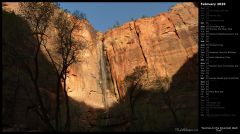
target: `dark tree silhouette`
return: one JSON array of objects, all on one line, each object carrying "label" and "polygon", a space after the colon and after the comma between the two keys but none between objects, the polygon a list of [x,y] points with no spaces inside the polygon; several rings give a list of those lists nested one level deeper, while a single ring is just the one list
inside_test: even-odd
[{"label": "dark tree silhouette", "polygon": [[29,24],[32,29],[32,34],[36,40],[36,44],[34,43],[35,48],[34,57],[34,69],[27,65],[28,73],[29,73],[35,89],[40,109],[40,113],[38,113],[38,114],[44,123],[48,126],[49,130],[54,130],[54,128],[51,124],[45,108],[43,102],[40,92],[39,85],[39,54],[41,45],[42,45],[47,42],[46,41],[44,37],[49,24],[51,18],[54,12],[54,6],[52,3],[46,2],[24,2],[20,3],[20,11],[23,17],[27,20]]},{"label": "dark tree silhouette", "polygon": [[177,115],[177,106],[174,102],[174,101],[173,97],[170,91],[170,82],[171,84],[170,78],[166,76],[166,77],[163,78],[157,77],[157,80],[155,82],[157,86],[157,90],[159,90],[161,96],[164,102],[168,107],[168,108],[173,116],[173,117],[175,121],[176,126],[178,127],[182,127],[182,124],[181,124]]},{"label": "dark tree silhouette", "polygon": [[54,66],[57,77],[57,87],[56,94],[57,92],[56,99],[57,101],[55,118],[56,118],[55,122],[55,126],[58,131],[59,129],[59,118],[61,117],[60,110],[60,98],[61,86],[63,87],[63,91],[65,96],[66,116],[65,130],[69,132],[71,124],[70,112],[69,101],[66,88],[66,81],[69,67],[74,63],[79,61],[77,55],[79,51],[85,48],[85,45],[82,43],[76,42],[73,37],[73,32],[79,28],[79,26],[77,22],[78,17],[74,18],[68,17],[67,13],[65,13],[69,11],[64,10],[59,12],[56,18],[54,18],[54,25],[57,30],[57,38],[56,36],[57,44],[57,52],[60,56],[60,60],[57,61],[50,52],[46,45],[44,45],[44,47],[50,59],[53,66]]},{"label": "dark tree silhouette", "polygon": [[137,96],[141,94],[142,88],[143,85],[140,82],[142,78],[142,76],[146,73],[147,69],[146,66],[138,66],[135,68],[134,69],[133,73],[132,73],[125,77],[124,81],[125,83],[125,87],[127,88],[130,106],[132,116],[134,117],[134,106]]}]

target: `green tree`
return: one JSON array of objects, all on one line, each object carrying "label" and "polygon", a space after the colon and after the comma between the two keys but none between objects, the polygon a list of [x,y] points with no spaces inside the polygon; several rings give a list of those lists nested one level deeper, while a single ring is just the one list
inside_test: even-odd
[{"label": "green tree", "polygon": [[142,15],[141,19],[142,18],[147,18],[147,16],[146,15]]},{"label": "green tree", "polygon": [[85,13],[78,11],[80,10],[76,10],[73,12],[73,16],[77,17],[75,18],[82,20],[80,19],[85,19],[86,21],[87,18]]},{"label": "green tree", "polygon": [[119,20],[118,22],[117,20],[113,26],[113,28],[116,28],[120,26]]}]

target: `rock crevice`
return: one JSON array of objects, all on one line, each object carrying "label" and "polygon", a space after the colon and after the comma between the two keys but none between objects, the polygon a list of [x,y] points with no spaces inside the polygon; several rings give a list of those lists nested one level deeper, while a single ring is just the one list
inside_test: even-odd
[{"label": "rock crevice", "polygon": [[135,33],[137,36],[136,35],[138,43],[136,44],[140,44],[139,45],[141,49],[142,54],[146,63],[147,64],[148,64],[147,59],[145,55],[142,47],[140,38],[140,34],[138,30],[136,30],[136,25],[134,20],[133,22],[134,28],[133,28]]}]

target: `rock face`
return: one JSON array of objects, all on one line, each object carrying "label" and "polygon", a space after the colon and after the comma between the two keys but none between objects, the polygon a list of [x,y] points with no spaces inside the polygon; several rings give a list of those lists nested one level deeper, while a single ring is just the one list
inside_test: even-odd
[{"label": "rock face", "polygon": [[[84,109],[80,115],[73,120],[81,119],[80,122],[84,127],[92,127],[88,124],[92,124],[96,125],[96,123],[88,123],[86,119],[90,113],[90,118],[96,117],[96,110],[91,110],[94,108],[100,111],[109,107],[117,103],[118,99],[123,98],[126,94],[126,90],[122,83],[125,77],[133,72],[134,69],[139,66],[146,66],[149,79],[154,79],[158,77],[168,77],[171,79],[188,60],[198,53],[198,8],[192,3],[180,3],[173,7],[168,12],[162,13],[153,17],[138,19],[134,21],[128,22],[117,28],[112,29],[104,33],[97,32],[87,20],[77,20],[80,28],[74,32],[74,38],[88,47],[80,52],[78,56],[80,61],[70,66],[68,79],[67,80],[67,87],[68,95],[73,102],[83,103],[86,108],[80,107],[80,109]],[[50,24],[50,28],[47,33],[47,46],[53,54],[56,53],[54,47],[56,34],[56,30]],[[18,15],[17,8],[17,3],[6,3],[1,5],[9,10],[14,10]],[[42,47],[42,51],[48,59],[48,56]],[[189,67],[189,71],[191,75],[191,70]],[[196,62],[192,62],[196,66]],[[178,76],[174,81],[177,81]]]},{"label": "rock face", "polygon": [[[112,98],[108,101],[112,101],[116,100],[110,94],[110,89],[114,89],[112,84],[111,77],[107,64],[106,59],[106,54],[103,48],[102,37],[102,33],[96,31],[87,20],[72,20],[77,21],[78,29],[74,30],[73,37],[76,42],[83,45],[84,49],[78,52],[77,58],[79,62],[72,64],[69,68],[69,75],[67,79],[67,87],[68,95],[74,100],[78,102],[83,102],[88,105],[94,108],[100,108],[104,109],[106,103],[112,103],[110,102],[105,102],[106,97]],[[57,35],[57,30],[50,24],[47,34],[48,36],[46,45],[57,62],[59,56],[56,51],[55,46],[56,48],[56,42],[55,38]],[[43,53],[48,57],[46,51],[42,48]],[[69,15],[69,18],[72,19],[71,15]],[[106,62],[104,66],[103,61]],[[56,10],[55,14],[58,12]],[[103,78],[103,74],[105,75]]]},{"label": "rock face", "polygon": [[[88,48],[79,54],[81,62],[75,64],[70,67],[70,74],[67,83],[69,95],[94,107],[104,107],[102,102],[103,98],[102,82],[101,55],[100,51],[103,47],[103,52],[106,62],[107,95],[111,98],[118,98],[124,95],[126,91],[121,83],[128,74],[132,73],[134,68],[138,66],[147,66],[149,77],[167,77],[171,78],[187,60],[191,58],[194,54],[198,52],[198,8],[192,3],[188,2],[186,3],[180,3],[171,8],[169,12],[161,13],[153,17],[138,19],[134,21],[128,22],[117,28],[112,29],[104,33],[96,32],[89,22],[84,20],[79,20],[80,29],[74,33],[75,39],[86,44]],[[48,32],[48,44],[54,44],[56,34],[56,30],[50,26],[50,30]],[[13,10],[18,14],[18,3],[5,2],[2,6],[5,8]]]},{"label": "rock face", "polygon": [[[104,108],[106,104],[104,103],[113,103],[116,99],[113,94],[114,90],[109,66],[107,61],[107,57],[102,40],[103,40],[103,33],[97,32],[87,20],[75,20],[79,28],[73,32],[73,37],[76,41],[76,42],[84,44],[87,47],[77,55],[80,62],[74,63],[69,69],[69,75],[67,80],[67,84],[68,94],[72,99],[78,102],[82,102],[92,107],[97,108]],[[56,42],[57,30],[54,28],[53,23],[50,23],[48,29],[46,33],[47,37],[46,45],[55,61],[59,61],[59,56],[56,51]],[[9,12],[13,12],[18,15],[20,15],[19,8],[19,2],[3,2],[2,6],[4,10]],[[47,59],[51,62],[50,58],[48,56],[43,46],[41,49],[43,54],[45,55]],[[55,10],[54,17],[60,11]],[[68,15],[69,19],[74,19],[69,13]],[[108,102],[104,102],[106,97],[109,97]],[[106,64],[104,65],[100,63]]]},{"label": "rock face", "polygon": [[19,3],[17,2],[2,2],[2,9],[6,11],[10,12],[14,11],[15,13],[19,13]]},{"label": "rock face", "polygon": [[121,96],[124,96],[124,87],[120,84],[128,74],[132,73],[133,69],[138,66],[148,66],[148,72],[154,76],[166,77],[167,76],[171,78],[188,59],[198,52],[198,10],[193,3],[182,3],[176,5],[168,12],[164,13],[160,13],[159,15],[149,18],[138,19],[138,20],[126,23],[123,26],[110,30],[104,34],[104,45],[106,45],[108,57],[114,82],[116,82],[117,86],[119,89]]}]

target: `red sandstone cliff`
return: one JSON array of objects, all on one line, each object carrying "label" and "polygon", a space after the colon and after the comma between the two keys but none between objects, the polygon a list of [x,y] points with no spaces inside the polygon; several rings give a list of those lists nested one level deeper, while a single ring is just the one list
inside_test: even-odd
[{"label": "red sandstone cliff", "polygon": [[[108,88],[113,88],[112,90],[119,93],[123,97],[125,90],[121,83],[127,75],[133,72],[133,69],[138,66],[147,66],[148,72],[150,78],[159,77],[167,77],[171,78],[180,68],[185,62],[198,52],[198,9],[194,4],[189,2],[190,3],[180,3],[170,9],[170,11],[162,13],[152,17],[138,19],[134,21],[128,22],[117,28],[112,29],[104,33],[96,32],[89,22],[84,20],[79,20],[80,29],[75,32],[74,37],[79,41],[87,44],[87,49],[80,53],[81,62],[74,64],[70,69],[70,74],[68,82],[69,95],[78,99],[76,100],[86,102],[90,105],[98,107],[104,107],[100,102],[102,97],[102,93],[99,81],[101,81],[100,74],[101,73],[100,66],[100,62],[101,58],[99,49],[104,45],[104,53],[110,67],[107,67],[107,72],[111,73],[107,75],[108,79]],[[56,31],[51,25],[48,34],[48,40],[47,44],[54,54],[55,49],[54,48]],[[14,10],[18,15],[18,4],[16,3],[5,2],[1,5],[8,10]]]},{"label": "red sandstone cliff", "polygon": [[171,8],[169,12],[159,14],[153,17],[140,19],[130,22],[126,23],[118,28],[112,29],[108,31],[104,34],[104,44],[107,49],[107,53],[111,68],[113,78],[116,82],[120,91],[124,91],[122,85],[120,84],[124,79],[124,77],[133,72],[133,69],[138,66],[148,66],[148,72],[154,77],[156,76],[165,77],[167,76],[171,78],[180,68],[184,63],[196,53],[198,52],[198,10],[193,3],[181,3]]},{"label": "red sandstone cliff", "polygon": [[[117,28],[112,29],[104,33],[97,32],[87,20],[77,20],[80,28],[74,32],[74,39],[87,45],[87,48],[81,52],[78,56],[81,62],[76,63],[71,66],[69,70],[69,76],[67,80],[68,95],[75,101],[83,103],[94,108],[104,108],[103,95],[109,100],[108,105],[110,106],[116,102],[119,96],[124,97],[126,91],[122,83],[125,77],[133,72],[134,68],[138,66],[145,66],[147,67],[149,79],[153,79],[157,77],[169,77],[170,79],[180,70],[182,66],[198,52],[198,8],[192,3],[180,3],[173,7],[172,7],[170,11],[151,17],[138,19],[134,21],[128,22]],[[56,44],[55,40],[56,30],[51,24],[47,34],[47,46],[51,51],[52,55],[56,53],[54,48]],[[18,8],[17,3],[3,3],[2,6],[8,10],[14,10],[17,15],[18,13]],[[79,115],[81,119],[80,124],[84,124],[85,127],[89,127],[86,122],[87,114],[89,114],[88,109],[84,109],[83,114]],[[103,72],[106,73],[104,90],[108,91],[104,95],[103,90]],[[48,57],[46,53],[42,47],[42,52]],[[195,62],[192,62],[193,66],[197,66]],[[55,55],[55,59],[57,59],[59,55]],[[105,62],[103,67],[102,63],[103,59]],[[191,74],[191,70],[189,67],[189,71]]]}]

